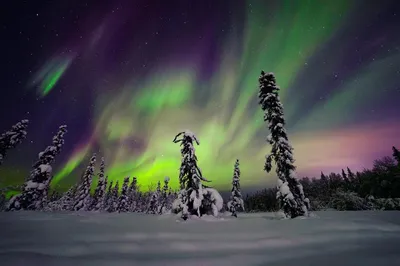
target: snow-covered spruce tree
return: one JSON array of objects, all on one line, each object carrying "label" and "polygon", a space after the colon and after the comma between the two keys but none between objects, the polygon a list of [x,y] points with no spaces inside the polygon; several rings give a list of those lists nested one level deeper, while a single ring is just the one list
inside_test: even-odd
[{"label": "snow-covered spruce tree", "polygon": [[232,181],[232,187],[230,200],[227,204],[227,206],[232,215],[233,216],[237,217],[237,211],[240,210],[244,210],[244,204],[240,188],[240,177],[239,160],[237,159],[235,163],[234,169],[234,173]]},{"label": "snow-covered spruce tree", "polygon": [[161,182],[159,181],[157,182],[156,193],[155,191],[157,198],[157,213],[161,213],[162,203],[162,199],[163,201],[162,195]]},{"label": "snow-covered spruce tree", "polygon": [[117,209],[118,212],[128,212],[129,210],[129,205],[128,189],[130,178],[129,176],[125,178],[124,179],[121,191],[119,198]]},{"label": "snow-covered spruce tree", "polygon": [[137,178],[133,176],[131,184],[129,185],[128,192],[128,203],[129,211],[131,212],[135,212],[137,208]]},{"label": "snow-covered spruce tree", "polygon": [[353,182],[355,178],[355,174],[353,173],[349,167],[347,167],[347,177],[349,178],[350,182]]},{"label": "snow-covered spruce tree", "polygon": [[400,166],[400,152],[397,148],[393,146],[392,148],[393,154],[394,159],[396,160],[399,166]]},{"label": "snow-covered spruce tree", "polygon": [[73,210],[76,211],[85,210],[83,211],[88,211],[91,205],[91,199],[90,190],[94,173],[95,169],[96,158],[96,154],[93,154],[88,165],[79,185],[78,184],[77,192],[75,196],[74,205]]},{"label": "snow-covered spruce tree", "polygon": [[137,198],[137,207],[136,212],[142,213],[147,212],[149,203],[151,199],[151,193],[149,196],[149,193],[145,193],[139,192]]},{"label": "snow-covered spruce tree", "polygon": [[145,198],[142,192],[138,192],[136,193],[135,202],[136,205],[134,211],[140,213],[146,211],[144,207],[142,206],[145,206]]},{"label": "snow-covered spruce tree", "polygon": [[156,191],[150,194],[150,199],[148,207],[146,213],[151,214],[156,214],[158,211],[158,205],[159,199]]},{"label": "snow-covered spruce tree", "polygon": [[346,184],[347,182],[348,184],[349,180],[348,177],[345,171],[344,170],[343,168],[342,170],[342,174],[341,172],[342,177]]},{"label": "snow-covered spruce tree", "polygon": [[170,206],[171,208],[169,209],[172,209],[172,202],[173,203],[176,198],[177,200],[178,195],[177,191],[173,191],[171,187],[169,187],[168,191],[168,195],[167,195],[169,203],[171,206]]},{"label": "snow-covered spruce tree", "polygon": [[164,179],[164,183],[162,192],[164,197],[168,196],[169,190],[170,192],[169,183],[170,179],[167,175]]},{"label": "snow-covered spruce tree", "polygon": [[188,219],[189,215],[194,215],[201,216],[204,214],[212,213],[215,217],[222,208],[223,203],[219,194],[215,189],[212,189],[202,184],[203,181],[210,182],[202,176],[201,170],[197,165],[197,159],[193,142],[197,143],[199,146],[199,141],[193,133],[189,131],[185,131],[176,135],[173,141],[174,143],[178,143],[182,146],[181,151],[182,158],[179,177],[180,190],[177,198],[173,205],[174,212],[181,213],[181,217],[185,220]]},{"label": "snow-covered spruce tree", "polygon": [[[113,182],[112,179],[109,183],[107,191],[104,196],[100,210],[103,211],[108,211],[111,201],[112,194],[113,188]],[[108,180],[108,177],[105,178]]]},{"label": "snow-covered spruce tree", "polygon": [[74,205],[74,200],[77,188],[77,185],[75,184],[65,192],[62,196],[57,202],[57,204],[55,204],[56,209],[63,211],[70,211],[73,209]]},{"label": "snow-covered spruce tree", "polygon": [[159,214],[161,214],[165,213],[170,209],[169,198],[169,181],[170,179],[167,175],[164,179],[164,185],[161,194],[161,198],[160,202],[161,202],[159,210]]},{"label": "snow-covered spruce tree", "polygon": [[92,211],[99,211],[101,208],[102,204],[106,191],[107,181],[105,177],[105,166],[104,157],[102,157],[101,160],[98,182],[92,199],[90,208],[88,208]]},{"label": "snow-covered spruce tree", "polygon": [[0,165],[2,164],[8,150],[14,148],[23,141],[26,137],[27,133],[27,129],[29,121],[27,120],[21,120],[21,121],[12,126],[11,130],[5,132],[0,135]]},{"label": "snow-covered spruce tree", "polygon": [[[54,187],[51,192],[51,194],[49,190],[47,198],[48,199],[47,202],[45,202],[43,210],[48,212],[53,211],[60,211],[61,209],[59,203],[60,198],[61,200],[62,194],[58,192]],[[46,197],[45,196],[43,201],[45,201]]]},{"label": "snow-covered spruce tree", "polygon": [[23,186],[22,193],[11,198],[7,207],[7,211],[20,210],[20,209],[31,210],[41,209],[43,206],[43,199],[46,198],[52,176],[52,169],[50,165],[55,160],[55,156],[59,154],[64,143],[64,135],[67,131],[67,127],[64,125],[59,127],[57,134],[53,137],[52,144],[43,151],[38,154],[39,160],[33,165],[33,169]]},{"label": "snow-covered spruce tree", "polygon": [[107,210],[109,212],[113,212],[117,211],[119,195],[119,181],[117,180],[114,187],[112,188],[111,193],[109,200],[109,202]]},{"label": "snow-covered spruce tree", "polygon": [[4,191],[0,189],[0,211],[3,211],[5,208],[7,200],[6,202],[6,196]]},{"label": "snow-covered spruce tree", "polygon": [[160,214],[162,206],[161,189],[161,184],[159,180],[155,191],[149,193],[150,198],[149,199],[149,203],[147,208],[146,213],[156,214]]},{"label": "snow-covered spruce tree", "polygon": [[49,198],[50,202],[54,202],[58,200],[62,197],[62,195],[59,191],[55,190],[53,190],[51,194],[50,193]]},{"label": "snow-covered spruce tree", "polygon": [[274,160],[276,164],[276,170],[278,177],[278,187],[277,198],[283,211],[287,217],[293,218],[299,216],[308,215],[309,201],[304,195],[303,188],[296,175],[295,171],[294,160],[292,152],[293,149],[289,142],[285,128],[285,123],[283,107],[278,95],[279,88],[276,84],[276,80],[273,73],[265,73],[263,70],[259,79],[259,103],[264,113],[264,121],[268,123],[268,127],[270,131],[270,135],[268,135],[267,140],[272,146],[271,154],[267,156],[264,168],[266,172],[270,172],[272,168],[272,161]]}]

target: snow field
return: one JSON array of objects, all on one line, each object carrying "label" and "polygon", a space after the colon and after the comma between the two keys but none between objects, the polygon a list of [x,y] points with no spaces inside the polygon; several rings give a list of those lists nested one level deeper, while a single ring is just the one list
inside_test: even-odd
[{"label": "snow field", "polygon": [[150,215],[130,213],[93,213],[85,212],[63,213],[24,212],[0,213],[0,255],[1,265],[29,266],[34,265],[78,265],[86,266],[97,265],[101,266],[122,265],[284,265],[290,264],[311,266],[316,265],[383,265],[387,266],[400,265],[400,212],[334,212],[318,212],[315,217],[304,219],[281,220],[273,213],[239,214],[239,219],[231,218],[229,213],[219,218],[208,216],[200,219],[195,217],[185,222],[175,215]]}]

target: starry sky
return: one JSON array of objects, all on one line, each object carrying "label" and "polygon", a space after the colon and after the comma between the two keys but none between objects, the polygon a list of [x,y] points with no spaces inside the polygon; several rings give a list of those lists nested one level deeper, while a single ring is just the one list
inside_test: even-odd
[{"label": "starry sky", "polygon": [[10,184],[21,182],[28,174],[37,154],[47,146],[60,125],[68,125],[63,152],[55,159],[53,185],[68,187],[79,179],[93,152],[105,157],[109,179],[121,180],[128,175],[136,177],[144,190],[166,176],[171,176],[172,185],[177,186],[180,161],[180,146],[171,142],[178,132],[189,129],[198,135],[201,144],[196,149],[199,167],[216,188],[229,190],[235,159],[241,160],[242,187],[258,187],[276,183],[276,175],[263,172],[265,155],[271,150],[265,139],[269,132],[262,120],[262,112],[257,103],[258,79],[261,69],[275,73],[285,111],[289,136],[293,146],[299,176],[319,176],[321,172],[338,172],[347,166],[354,170],[370,167],[374,159],[391,154],[391,145],[400,145],[400,34],[400,4],[395,1],[321,1],[308,0],[256,1],[185,0],[155,1],[143,0],[83,1],[27,1],[13,0],[4,4],[0,15],[1,57],[0,76],[2,94],[0,98],[1,132],[22,119],[31,120],[27,139],[9,154],[0,169],[0,182]]}]

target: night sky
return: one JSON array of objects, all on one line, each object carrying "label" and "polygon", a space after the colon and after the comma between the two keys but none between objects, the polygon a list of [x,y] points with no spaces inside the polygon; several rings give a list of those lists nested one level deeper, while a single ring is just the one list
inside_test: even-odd
[{"label": "night sky", "polygon": [[28,175],[37,154],[48,146],[59,125],[68,125],[64,148],[54,164],[54,183],[66,187],[78,180],[93,152],[106,158],[108,178],[121,180],[127,175],[136,176],[143,189],[169,175],[173,185],[177,185],[180,160],[180,146],[171,142],[178,132],[189,129],[197,134],[201,144],[196,149],[199,167],[215,187],[229,189],[236,157],[241,161],[242,186],[247,187],[275,184],[276,175],[263,172],[265,157],[271,147],[264,141],[269,132],[262,119],[262,111],[257,103],[258,79],[261,69],[274,72],[281,89],[280,96],[284,105],[289,137],[293,145],[297,169],[300,176],[319,176],[321,172],[338,172],[347,166],[355,171],[371,166],[374,159],[391,154],[391,146],[400,144],[400,1],[295,1],[220,1],[216,0],[182,1],[117,0],[107,1],[28,1],[12,0],[3,4],[0,11],[1,61],[0,131],[6,130],[21,119],[30,119],[27,139],[8,155],[0,170],[0,181],[11,185],[20,182]]}]

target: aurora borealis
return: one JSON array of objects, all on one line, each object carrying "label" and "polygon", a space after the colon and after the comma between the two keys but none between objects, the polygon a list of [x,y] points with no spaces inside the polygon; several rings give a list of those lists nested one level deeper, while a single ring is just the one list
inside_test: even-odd
[{"label": "aurora borealis", "polygon": [[264,159],[271,147],[265,142],[268,131],[257,103],[258,79],[261,70],[275,72],[285,110],[289,137],[293,145],[298,175],[319,176],[319,172],[338,172],[347,166],[357,171],[371,166],[374,159],[390,154],[391,145],[400,145],[400,36],[397,29],[400,24],[400,5],[395,1],[366,2],[360,1],[298,1],[294,0],[274,1],[127,1],[70,1],[63,3],[26,3],[14,0],[1,24],[3,41],[1,76],[3,96],[0,100],[2,117],[0,129],[5,130],[20,119],[30,119],[28,138],[15,150],[11,151],[0,170],[0,181],[7,183],[22,181],[39,152],[51,143],[51,137],[60,124],[68,125],[64,148],[54,167],[54,184],[69,186],[79,178],[93,152],[105,157],[108,178],[121,180],[127,175],[136,176],[143,189],[167,176],[171,176],[171,184],[177,186],[180,158],[180,146],[172,142],[175,135],[186,128],[195,132],[201,142],[196,151],[203,174],[218,188],[229,188],[236,158],[240,160],[243,187],[251,187],[275,183],[275,175],[263,172]]}]

